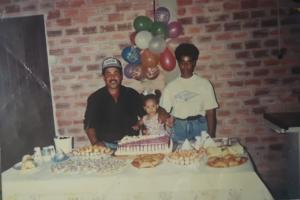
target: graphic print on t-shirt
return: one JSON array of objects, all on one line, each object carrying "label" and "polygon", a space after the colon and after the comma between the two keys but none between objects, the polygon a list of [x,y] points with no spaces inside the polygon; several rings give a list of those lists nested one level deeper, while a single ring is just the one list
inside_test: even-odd
[{"label": "graphic print on t-shirt", "polygon": [[188,101],[196,96],[200,95],[197,93],[186,90],[184,90],[179,92],[173,97],[178,101]]}]

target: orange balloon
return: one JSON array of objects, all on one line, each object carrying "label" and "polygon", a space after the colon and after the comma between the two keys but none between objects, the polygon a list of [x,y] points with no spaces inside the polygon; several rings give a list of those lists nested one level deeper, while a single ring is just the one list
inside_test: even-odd
[{"label": "orange balloon", "polygon": [[160,54],[160,63],[162,68],[167,71],[171,71],[175,68],[176,64],[176,59],[172,52],[167,48]]},{"label": "orange balloon", "polygon": [[145,49],[141,54],[141,61],[142,65],[144,68],[148,68],[151,67],[149,68],[156,67],[158,65],[159,61],[159,55],[152,53],[149,49]]}]

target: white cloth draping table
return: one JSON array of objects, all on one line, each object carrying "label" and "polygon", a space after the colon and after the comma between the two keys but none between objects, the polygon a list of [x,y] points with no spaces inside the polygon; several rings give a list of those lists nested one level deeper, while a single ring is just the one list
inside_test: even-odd
[{"label": "white cloth draping table", "polygon": [[35,200],[39,199],[56,200],[64,199],[73,200],[86,200],[90,199],[97,200],[105,200],[109,199],[118,200],[129,200],[133,199],[140,200],[155,200],[159,199],[164,200],[187,200],[191,199],[195,200],[199,199],[203,200],[251,200],[255,199],[260,200],[269,200],[273,198],[263,183],[253,169],[250,159],[246,164],[238,167],[234,167],[226,169],[215,169],[202,164],[196,167],[189,167],[177,166],[165,161],[160,165],[154,168],[141,169],[137,169],[130,165],[119,172],[111,175],[83,174],[68,175],[66,174],[55,174],[50,171],[51,163],[45,163],[32,173],[22,174],[18,171],[12,168],[2,173],[3,200],[9,200],[21,199],[24,200]]}]

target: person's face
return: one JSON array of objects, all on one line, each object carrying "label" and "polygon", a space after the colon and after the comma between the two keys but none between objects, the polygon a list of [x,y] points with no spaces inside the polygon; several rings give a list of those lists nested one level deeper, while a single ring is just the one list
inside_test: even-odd
[{"label": "person's face", "polygon": [[103,77],[106,85],[108,89],[115,89],[120,87],[122,80],[123,77],[121,72],[116,68],[115,67],[111,67],[104,70]]},{"label": "person's face", "polygon": [[145,110],[147,114],[152,115],[156,114],[158,108],[158,104],[154,101],[156,100],[150,99],[146,101],[144,107]]},{"label": "person's face", "polygon": [[178,64],[181,72],[181,77],[186,78],[188,78],[192,76],[193,74],[194,69],[196,64],[196,61],[191,58],[193,57],[187,56],[183,56],[178,60]]}]

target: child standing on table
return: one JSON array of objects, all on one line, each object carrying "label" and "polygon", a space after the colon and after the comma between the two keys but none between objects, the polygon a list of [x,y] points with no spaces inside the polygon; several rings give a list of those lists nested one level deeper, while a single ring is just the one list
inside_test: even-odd
[{"label": "child standing on table", "polygon": [[169,115],[164,109],[159,106],[159,99],[162,93],[158,90],[153,90],[149,91],[145,90],[142,94],[143,103],[143,107],[146,113],[139,121],[137,125],[133,127],[136,130],[141,129],[143,135],[158,135],[169,134],[168,128],[165,123],[160,120],[160,115],[162,115],[169,116]]}]

